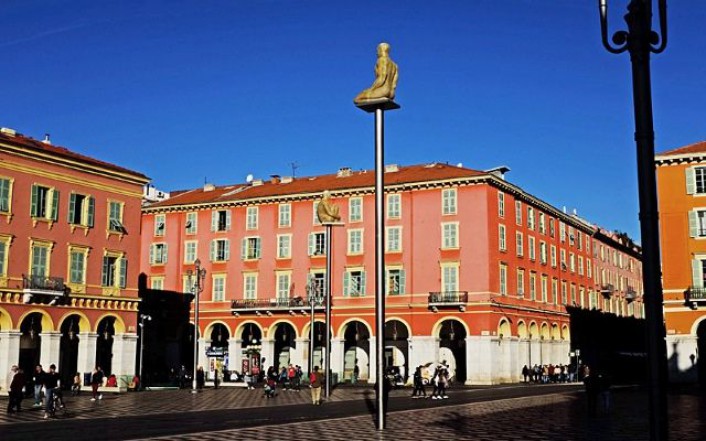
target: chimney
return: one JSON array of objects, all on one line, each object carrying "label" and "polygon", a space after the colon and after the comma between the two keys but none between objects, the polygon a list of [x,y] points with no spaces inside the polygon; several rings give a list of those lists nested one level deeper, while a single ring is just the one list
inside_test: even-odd
[{"label": "chimney", "polygon": [[51,145],[50,135],[49,133],[45,133],[45,136],[42,142],[46,144]]},{"label": "chimney", "polygon": [[275,175],[270,175],[271,177],[271,183],[276,184],[280,183],[281,181],[280,175],[273,174]]},{"label": "chimney", "polygon": [[385,166],[385,173],[388,173],[395,172],[399,171],[399,168],[397,164],[389,164]]},{"label": "chimney", "polygon": [[203,189],[204,192],[209,192],[215,190],[215,185],[210,183],[205,183]]},{"label": "chimney", "polygon": [[351,175],[351,168],[349,167],[342,167],[338,170],[337,175],[337,177],[347,177]]},{"label": "chimney", "polygon": [[13,137],[16,136],[16,132],[14,129],[2,127],[1,129],[0,127],[0,133]]},{"label": "chimney", "polygon": [[493,175],[503,180],[505,180],[505,174],[510,171],[510,168],[506,166],[499,166],[486,170],[485,171],[485,172]]}]

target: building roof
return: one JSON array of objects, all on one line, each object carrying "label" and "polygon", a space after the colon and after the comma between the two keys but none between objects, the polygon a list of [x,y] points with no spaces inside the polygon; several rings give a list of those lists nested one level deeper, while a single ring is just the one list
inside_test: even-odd
[{"label": "building roof", "polygon": [[[306,177],[286,178],[276,178],[266,181],[255,180],[251,182],[231,185],[199,188],[190,190],[170,192],[170,199],[150,205],[150,208],[229,202],[258,198],[279,197],[298,194],[317,194],[326,190],[337,191],[371,188],[375,185],[375,174],[373,170],[354,171],[347,169],[341,169],[338,173]],[[389,166],[384,176],[385,185],[395,185],[485,176],[489,173],[451,165],[438,163],[404,166]]]},{"label": "building roof", "polygon": [[76,162],[94,169],[101,169],[110,173],[115,174],[128,175],[134,179],[141,181],[148,182],[149,178],[141,173],[74,152],[65,147],[54,145],[50,143],[37,140],[19,133],[3,129],[0,133],[0,143],[6,146],[29,150],[34,153],[40,155],[45,155],[57,159],[61,161]]},{"label": "building roof", "polygon": [[706,141],[701,141],[689,145],[670,150],[657,154],[658,157],[667,156],[683,155],[696,154],[706,154]]}]

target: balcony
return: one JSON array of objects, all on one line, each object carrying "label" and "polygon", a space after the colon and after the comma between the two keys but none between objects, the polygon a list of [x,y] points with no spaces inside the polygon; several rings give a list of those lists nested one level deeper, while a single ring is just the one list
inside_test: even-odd
[{"label": "balcony", "polygon": [[325,302],[323,297],[314,297],[309,299],[302,297],[295,297],[291,298],[254,299],[242,299],[232,301],[231,310],[232,315],[237,316],[244,314],[266,315],[271,316],[275,313],[280,312],[286,312],[292,315],[297,313],[306,314],[311,311],[311,305],[310,300],[314,300],[314,311],[323,311],[325,308]]},{"label": "balcony", "polygon": [[690,286],[684,293],[685,304],[693,309],[696,309],[698,303],[706,303],[706,288],[694,286]]},{"label": "balcony", "polygon": [[33,275],[27,276],[23,275],[23,302],[27,304],[43,304],[56,305],[65,304],[68,300],[68,290],[64,283],[64,279],[60,277],[49,277]]},{"label": "balcony", "polygon": [[638,295],[634,288],[630,287],[628,287],[625,296],[626,301],[629,303],[635,300],[638,296]]},{"label": "balcony", "polygon": [[436,313],[440,308],[458,307],[463,312],[468,302],[468,291],[447,291],[445,292],[430,292],[428,299],[428,308]]},{"label": "balcony", "polygon": [[600,291],[604,298],[608,299],[609,298],[610,298],[615,290],[614,286],[611,284],[605,284],[600,286]]}]

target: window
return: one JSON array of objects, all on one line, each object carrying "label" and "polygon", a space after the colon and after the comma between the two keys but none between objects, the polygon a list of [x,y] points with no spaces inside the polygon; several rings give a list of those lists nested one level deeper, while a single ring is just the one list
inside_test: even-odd
[{"label": "window", "polygon": [[523,236],[524,235],[520,232],[516,232],[516,252],[517,256],[522,257],[524,253]]},{"label": "window", "polygon": [[543,303],[547,303],[548,299],[548,279],[546,275],[542,275],[541,278],[541,300]]},{"label": "window", "polygon": [[216,232],[220,232],[229,231],[231,228],[231,214],[230,210],[213,210],[212,213],[212,218],[211,231]]},{"label": "window", "polygon": [[213,239],[210,244],[210,260],[214,262],[221,262],[229,260],[230,247],[230,243],[228,239]]},{"label": "window", "polygon": [[386,252],[400,252],[402,248],[401,243],[401,227],[386,227]]},{"label": "window", "polygon": [[186,218],[186,225],[185,223],[186,234],[192,235],[197,233],[198,219],[197,213],[195,212],[189,212],[191,213],[187,213]]},{"label": "window", "polygon": [[575,261],[575,257],[574,253],[569,253],[569,268],[571,272],[575,272],[576,270]]},{"label": "window", "polygon": [[504,296],[507,295],[507,264],[501,262],[499,270],[500,294]]},{"label": "window", "polygon": [[589,291],[589,308],[592,309],[596,309],[598,308],[598,304],[597,293],[593,291]]},{"label": "window", "polygon": [[555,277],[552,280],[552,300],[553,304],[557,305],[558,303],[558,281]]},{"label": "window", "polygon": [[555,236],[555,220],[551,218],[549,220],[549,233],[550,237],[554,238]]},{"label": "window", "polygon": [[59,191],[53,188],[33,184],[31,191],[31,216],[35,218],[50,220],[54,221],[58,220]]},{"label": "window", "polygon": [[458,248],[458,223],[442,223],[442,249],[447,249]]},{"label": "window", "polygon": [[353,197],[349,199],[349,222],[361,222],[363,219],[363,209],[362,198],[358,197]]},{"label": "window", "polygon": [[277,250],[277,258],[282,259],[286,259],[291,258],[291,234],[287,234],[283,235],[278,235],[277,238],[278,247]]},{"label": "window", "polygon": [[581,308],[585,308],[585,302],[586,304],[585,295],[585,289],[582,285],[579,289],[579,300]]},{"label": "window", "polygon": [[529,277],[529,282],[530,300],[535,301],[536,301],[536,273],[532,271],[531,270]]},{"label": "window", "polygon": [[566,251],[563,249],[561,249],[560,252],[560,257],[561,269],[565,271],[567,270],[566,259]]},{"label": "window", "polygon": [[552,267],[555,268],[557,267],[557,250],[555,245],[551,245],[550,248],[550,262]]},{"label": "window", "polygon": [[68,223],[74,225],[79,225],[89,227],[94,227],[95,207],[95,198],[75,193],[70,194],[68,213]]},{"label": "window", "polygon": [[363,254],[363,229],[349,229],[348,232],[348,255],[357,254]]},{"label": "window", "polygon": [[586,253],[590,255],[591,251],[591,243],[590,238],[588,235],[584,235],[585,241],[585,245]]},{"label": "window", "polygon": [[442,192],[442,215],[452,215],[457,213],[457,193],[456,189],[443,189]]},{"label": "window", "polygon": [[569,243],[571,246],[575,245],[575,240],[576,238],[574,232],[574,228],[570,226],[568,229],[569,237]]},{"label": "window", "polygon": [[279,272],[279,270],[276,274],[277,298],[280,299],[287,299],[290,297],[291,279],[291,272]]},{"label": "window", "polygon": [[540,234],[546,234],[546,225],[545,214],[543,213],[539,213],[539,230]]},{"label": "window", "polygon": [[524,269],[519,268],[521,269],[517,269],[517,294],[520,298],[524,297],[525,289],[525,281],[524,283],[525,277],[525,273]]},{"label": "window", "polygon": [[241,259],[245,260],[249,260],[258,259],[261,257],[261,241],[260,237],[246,237],[242,239],[241,246]]},{"label": "window", "polygon": [[583,244],[582,236],[581,232],[577,230],[576,233],[576,245],[578,249],[578,250],[582,250],[582,242]]},{"label": "window", "polygon": [[312,206],[313,212],[313,224],[316,225],[321,225],[321,222],[319,221],[318,214],[318,207],[320,200],[319,202],[318,200],[313,202]]},{"label": "window", "polygon": [[528,255],[529,259],[534,261],[536,258],[535,242],[535,238],[531,236],[528,236]]},{"label": "window", "polygon": [[562,280],[561,283],[561,300],[562,304],[566,305],[568,301],[567,296],[567,282]]},{"label": "window", "polygon": [[587,258],[586,261],[586,273],[588,278],[591,278],[592,276],[592,263],[590,258]]},{"label": "window", "polygon": [[124,204],[120,202],[110,201],[109,204],[109,231],[122,233],[126,232],[123,222],[123,210]]},{"label": "window", "polygon": [[401,217],[401,198],[400,194],[388,194],[387,197],[387,219],[397,219]]},{"label": "window", "polygon": [[109,253],[103,257],[102,280],[102,286],[106,288],[125,288],[126,284],[127,268],[127,259],[116,253]]},{"label": "window", "polygon": [[500,191],[498,191],[498,214],[501,218],[505,216],[505,202],[504,193]]},{"label": "window", "polygon": [[30,273],[32,277],[44,278],[49,276],[49,261],[52,244],[50,243],[31,241],[31,269]]},{"label": "window", "polygon": [[534,230],[535,228],[535,215],[534,208],[532,207],[527,207],[527,225],[530,230]]},{"label": "window", "polygon": [[442,286],[441,288],[442,292],[454,292],[458,291],[458,264],[450,265],[447,264],[442,266]]},{"label": "window", "polygon": [[326,252],[326,236],[325,232],[319,232],[315,233],[309,233],[308,254],[310,256],[324,256]]},{"label": "window", "polygon": [[686,180],[687,194],[702,194],[706,193],[706,167],[695,167],[691,168],[686,168]]},{"label": "window", "polygon": [[13,180],[9,178],[0,178],[0,213],[9,214],[11,211],[11,201]]},{"label": "window", "polygon": [[153,290],[163,290],[164,284],[164,278],[162,277],[151,277],[150,280],[150,288]]},{"label": "window", "polygon": [[365,295],[365,284],[366,280],[365,271],[359,270],[353,270],[344,272],[344,296],[358,297]]},{"label": "window", "polygon": [[157,243],[155,244],[151,244],[150,251],[150,265],[163,265],[167,263],[167,243]]},{"label": "window", "polygon": [[246,214],[246,230],[254,230],[258,228],[258,217],[259,211],[258,207],[247,207]]},{"label": "window", "polygon": [[163,214],[159,214],[154,216],[154,236],[164,236],[165,234],[166,228],[166,224],[165,215]]},{"label": "window", "polygon": [[522,202],[518,200],[516,201],[515,202],[515,211],[516,225],[522,225]]},{"label": "window", "polygon": [[12,240],[12,236],[4,235],[0,235],[0,277],[4,278],[7,277],[7,272],[9,256],[9,250],[10,244]]},{"label": "window", "polygon": [[689,211],[688,214],[689,225],[690,237],[706,237],[706,210],[695,210],[693,211]]},{"label": "window", "polygon": [[291,204],[280,204],[278,207],[278,227],[291,227]]},{"label": "window", "polygon": [[217,302],[223,302],[225,299],[226,279],[225,275],[220,274],[218,275],[214,275],[212,280],[213,282],[212,301]]},{"label": "window", "polygon": [[184,241],[184,264],[193,264],[197,257],[197,249],[198,241]]},{"label": "window", "polygon": [[244,299],[249,300],[255,300],[257,297],[257,273],[247,273],[243,275],[244,285],[244,290],[243,288],[244,295]]},{"label": "window", "polygon": [[88,248],[69,246],[69,283],[79,285],[85,285],[86,281],[85,277],[86,275],[86,268]]},{"label": "window", "polygon": [[576,299],[576,285],[572,283],[570,286],[571,305],[575,305],[577,304]]},{"label": "window", "polygon": [[584,275],[584,260],[582,256],[578,256],[578,274],[582,276]]},{"label": "window", "polygon": [[499,225],[499,232],[498,230],[499,236],[499,250],[502,251],[506,251],[507,248],[506,243],[506,229],[504,225]]},{"label": "window", "polygon": [[546,265],[547,263],[547,246],[546,242],[542,241],[540,241],[540,263]]},{"label": "window", "polygon": [[324,294],[325,276],[325,272],[314,272],[309,274],[308,279],[308,290],[309,296],[317,297],[321,298]]},{"label": "window", "polygon": [[386,291],[388,295],[397,295],[405,293],[405,271],[402,269],[387,269],[386,287]]},{"label": "window", "polygon": [[566,241],[566,227],[564,223],[563,222],[559,222],[560,238],[560,240],[562,243]]}]

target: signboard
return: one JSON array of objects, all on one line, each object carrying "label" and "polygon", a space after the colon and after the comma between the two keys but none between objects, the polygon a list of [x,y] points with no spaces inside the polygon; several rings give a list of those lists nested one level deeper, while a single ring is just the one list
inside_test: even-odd
[{"label": "signboard", "polygon": [[214,357],[221,358],[229,354],[227,348],[223,347],[211,347],[206,349],[206,356],[209,357]]}]

